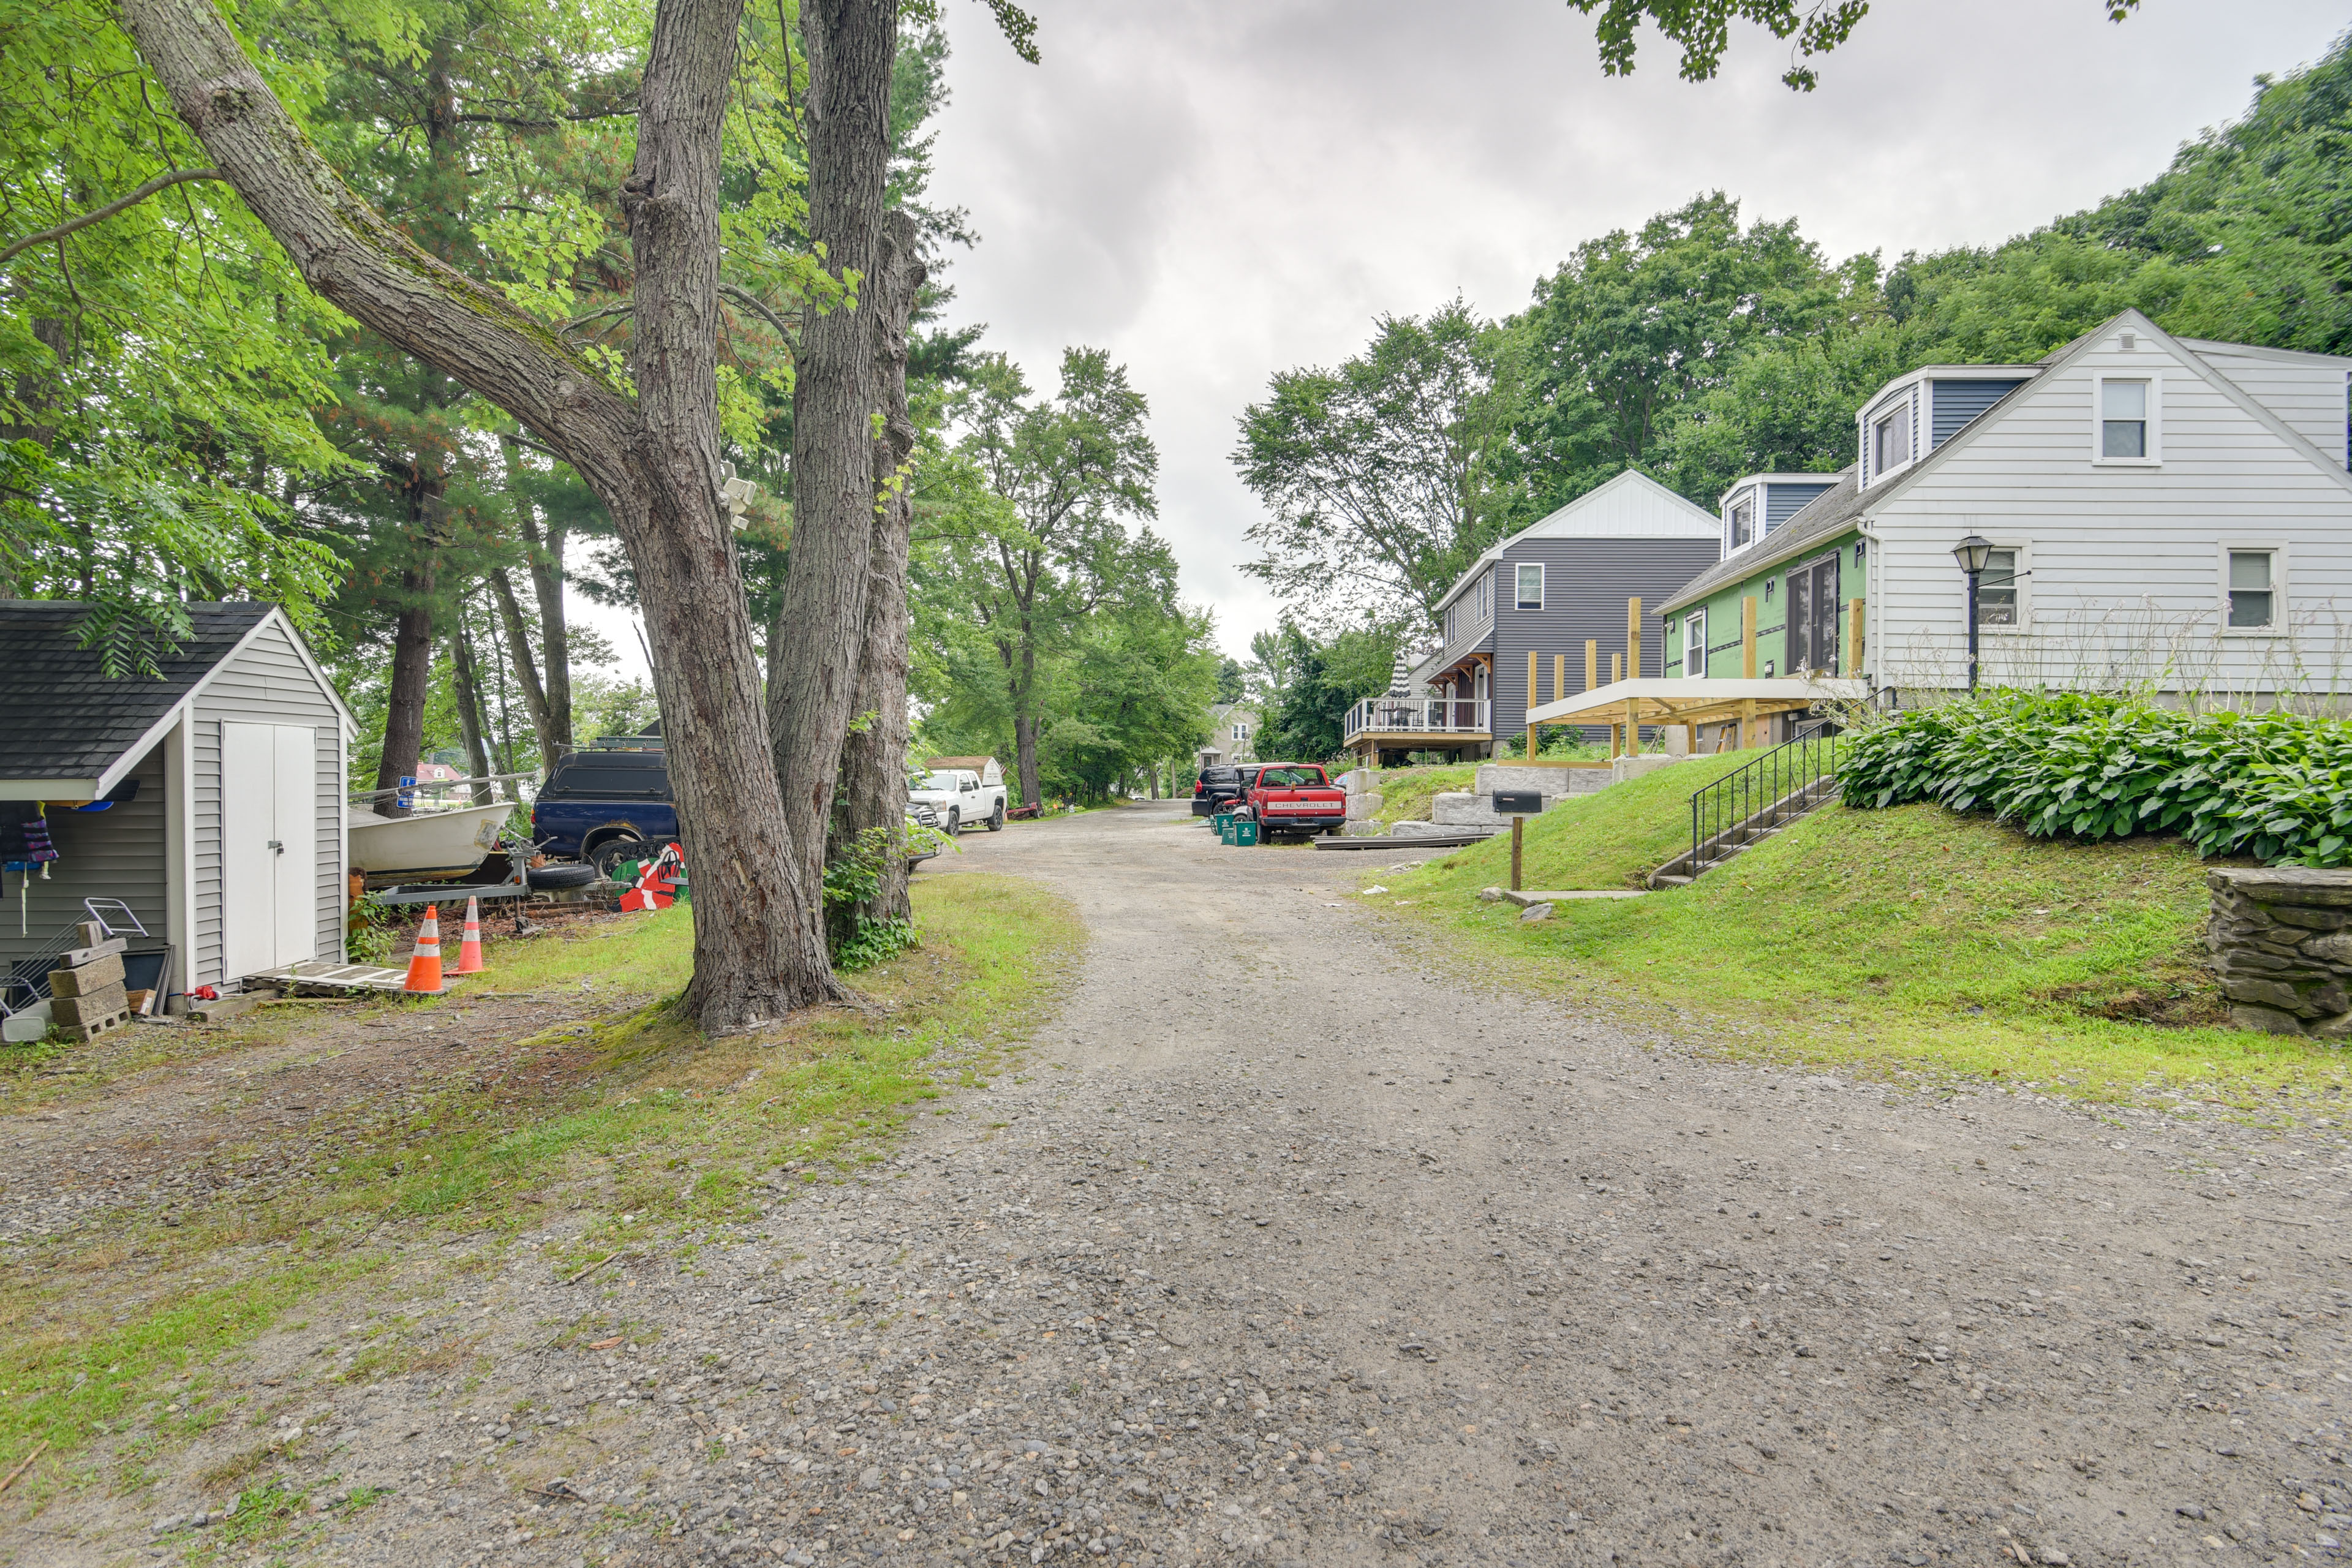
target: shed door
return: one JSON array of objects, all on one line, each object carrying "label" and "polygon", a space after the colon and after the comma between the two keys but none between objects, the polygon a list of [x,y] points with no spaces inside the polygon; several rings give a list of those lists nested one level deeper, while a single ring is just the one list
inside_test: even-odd
[{"label": "shed door", "polygon": [[316,735],[312,728],[233,722],[223,723],[222,761],[223,957],[225,976],[235,980],[280,964],[316,957],[317,907],[316,802]]}]

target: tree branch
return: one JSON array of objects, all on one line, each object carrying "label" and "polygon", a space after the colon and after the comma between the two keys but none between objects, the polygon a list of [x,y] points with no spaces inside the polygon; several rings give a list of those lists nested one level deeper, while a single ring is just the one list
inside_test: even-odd
[{"label": "tree branch", "polygon": [[614,488],[628,482],[623,465],[646,428],[640,412],[586,358],[492,288],[433,258],[349,189],[303,134],[209,0],[118,0],[121,22],[224,178],[278,241],[312,289],[400,349],[512,413],[585,474],[602,474]]},{"label": "tree branch", "polygon": [[718,286],[720,294],[748,307],[764,319],[783,341],[787,353],[791,352],[793,340],[791,331],[783,320],[772,310],[746,289],[722,281]]},{"label": "tree branch", "polygon": [[222,181],[226,177],[217,169],[174,171],[150,180],[111,203],[46,230],[28,236],[0,250],[0,265],[25,250],[60,238],[106,219],[172,186],[192,181]]}]

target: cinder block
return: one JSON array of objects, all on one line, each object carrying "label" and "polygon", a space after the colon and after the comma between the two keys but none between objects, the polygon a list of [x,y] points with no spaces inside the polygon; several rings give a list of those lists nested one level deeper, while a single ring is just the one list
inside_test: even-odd
[{"label": "cinder block", "polygon": [[106,953],[79,967],[56,969],[48,975],[52,994],[60,997],[92,995],[110,987],[121,987],[125,978],[124,963],[120,953]]},{"label": "cinder block", "polygon": [[52,1016],[56,1022],[68,1026],[87,1025],[111,1015],[129,1011],[126,988],[118,982],[79,996],[56,996],[52,1002]]}]

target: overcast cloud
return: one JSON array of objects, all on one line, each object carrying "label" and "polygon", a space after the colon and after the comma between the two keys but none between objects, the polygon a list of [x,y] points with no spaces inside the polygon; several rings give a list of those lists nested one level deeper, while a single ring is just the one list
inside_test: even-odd
[{"label": "overcast cloud", "polygon": [[1125,362],[1151,403],[1161,466],[1160,527],[1178,551],[1187,596],[1216,608],[1223,645],[1239,656],[1277,607],[1239,568],[1257,507],[1229,466],[1236,415],[1280,368],[1337,361],[1362,345],[1379,312],[1420,313],[1461,292],[1483,314],[1512,312],[1577,243],[1718,187],[1742,200],[1744,217],[1792,216],[1833,256],[1993,243],[2154,175],[2184,140],[2244,111],[2256,73],[2280,74],[2318,57],[2348,20],[2343,5],[2295,0],[2152,0],[2122,26],[2105,23],[2099,0],[1875,0],[1854,41],[1824,60],[1820,89],[1795,95],[1779,84],[1787,46],[1747,27],[1712,83],[1680,82],[1675,55],[1650,32],[1632,79],[1601,77],[1590,20],[1554,0],[1035,0],[1043,65],[1014,59],[978,0],[947,0],[954,98],[941,125],[936,197],[967,208],[982,244],[951,257],[952,321],[988,322],[987,339],[1047,386],[1065,344],[1096,343]]}]

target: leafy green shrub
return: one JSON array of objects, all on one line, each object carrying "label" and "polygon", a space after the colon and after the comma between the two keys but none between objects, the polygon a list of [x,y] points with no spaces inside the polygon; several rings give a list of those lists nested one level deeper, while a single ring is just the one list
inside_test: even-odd
[{"label": "leafy green shrub", "polygon": [[837,846],[824,872],[824,897],[832,961],[836,970],[852,971],[872,966],[917,943],[919,938],[912,921],[901,918],[875,919],[863,911],[880,890],[884,873],[893,859],[908,854],[908,838],[931,831],[909,823],[897,828],[878,826],[866,829],[847,846]]},{"label": "leafy green shrub", "polygon": [[1998,692],[1907,713],[1853,735],[1839,777],[1848,807],[1875,808],[1927,799],[1958,811],[1988,810],[2034,836],[2103,839],[2152,832],[2178,832],[2204,857],[2242,853],[2267,863],[2326,867],[2352,864],[2352,724],[2283,712],[2191,714],[2158,708],[2137,699],[2101,694]]}]

